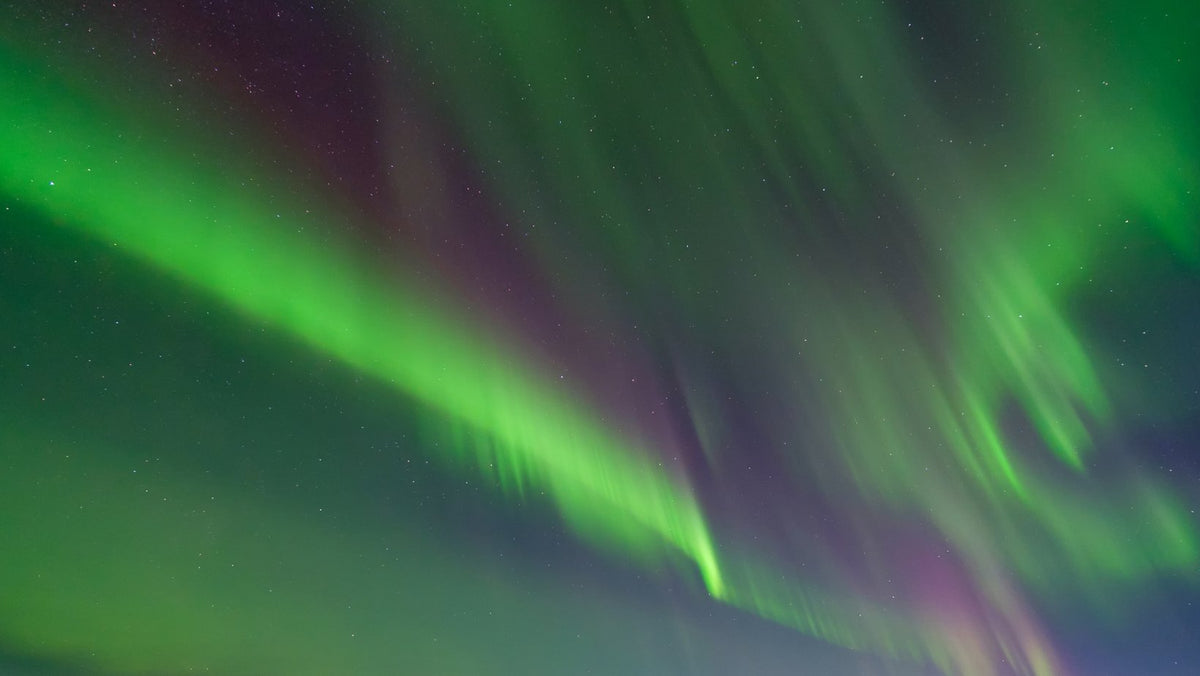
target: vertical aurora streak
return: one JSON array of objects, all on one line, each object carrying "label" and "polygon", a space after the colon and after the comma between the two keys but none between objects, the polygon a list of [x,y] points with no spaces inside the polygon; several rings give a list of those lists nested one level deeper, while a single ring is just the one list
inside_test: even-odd
[{"label": "vertical aurora streak", "polygon": [[[581,597],[571,608],[632,627],[675,622],[682,637],[713,632],[712,612],[760,620],[830,645],[822,672],[1058,676],[1088,674],[1091,642],[1170,602],[1168,589],[1195,597],[1200,546],[1197,522],[1194,341],[1200,244],[1197,106],[1178,93],[1200,84],[1187,26],[1200,12],[1167,1],[1140,8],[1113,2],[956,9],[900,3],[805,7],[776,1],[583,4],[373,1],[338,10],[216,15],[203,3],[140,19],[124,9],[7,10],[0,22],[0,188],[7,221],[4,248],[13,259],[48,235],[89,253],[101,278],[158,280],[152,295],[221,315],[212,336],[239,325],[301,361],[333,365],[313,386],[381,396],[405,452],[433,462],[431,486],[481,485],[516,531],[565,528],[613,590],[643,583],[684,591],[686,610]],[[505,655],[493,625],[451,646],[405,613],[441,598],[483,612],[474,595],[554,625],[555,608],[521,594],[566,594],[571,571],[545,580],[528,567],[540,554],[519,550],[514,572],[442,594],[438,576],[465,581],[501,548],[502,536],[453,519],[441,541],[412,505],[396,513],[394,533],[349,472],[326,475],[359,521],[311,524],[243,479],[181,479],[192,458],[169,434],[84,424],[84,413],[35,400],[44,383],[18,367],[18,349],[50,364],[106,348],[14,326],[0,403],[17,419],[0,440],[11,461],[3,530],[30,547],[0,560],[0,583],[32,590],[0,602],[0,657],[119,673],[192,670],[329,673],[353,662],[361,672],[481,673],[502,667],[460,656],[473,644],[540,674],[584,667],[615,645],[571,660]],[[391,586],[372,542],[411,543],[401,569],[431,585],[370,610],[419,645],[407,666],[382,637],[359,655],[347,639],[331,640],[323,662],[287,653],[288,644],[360,622],[352,606],[307,625],[330,601],[293,592],[246,629],[294,616],[254,647],[209,628],[239,622],[238,585],[284,571],[308,538],[340,551],[293,568],[303,577],[341,576],[337,594],[356,595],[354,584]],[[131,637],[121,641],[99,611],[71,613],[69,597],[33,582],[46,570],[88,586],[88,575],[63,564],[63,542],[82,537],[67,508],[21,479],[49,472],[63,493],[86,493],[90,475],[117,488],[84,523],[98,532],[132,521],[144,559],[100,562],[92,579]],[[281,543],[255,542],[252,528],[227,516],[218,534],[188,525],[180,531],[242,553],[258,568],[177,589],[170,623],[142,627],[163,608],[121,587],[125,575],[187,577],[169,523],[190,524],[205,491],[222,494]],[[144,523],[123,497],[135,485],[113,469],[138,441],[175,449],[170,485],[190,503]],[[271,63],[303,84],[270,81],[253,45],[224,53],[193,26],[218,26],[246,42],[284,15],[297,36]],[[638,672],[771,668],[685,664],[676,653],[631,648],[621,669]],[[11,272],[0,289],[13,316],[39,316],[36,272]],[[230,429],[197,441],[236,458],[252,427],[229,421]],[[1136,351],[1113,315],[1137,318],[1168,349]],[[1152,268],[1171,271],[1171,293],[1114,290]],[[324,53],[301,39],[324,21],[340,41]],[[346,73],[304,70],[347,49]],[[198,401],[151,401],[146,410],[205,410]],[[1184,449],[1165,459],[1144,446],[1152,437]],[[87,460],[77,476],[56,453],[66,447]],[[339,147],[328,138],[370,139],[362,152]],[[42,510],[54,536],[33,537]],[[734,656],[752,639],[730,636]],[[337,424],[325,413],[304,425]]]}]

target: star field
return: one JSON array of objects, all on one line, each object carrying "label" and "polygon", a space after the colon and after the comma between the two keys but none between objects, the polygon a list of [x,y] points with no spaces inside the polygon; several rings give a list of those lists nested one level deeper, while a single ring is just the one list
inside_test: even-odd
[{"label": "star field", "polygon": [[1200,554],[1200,302],[1200,195],[1197,9],[1180,1],[1030,3],[692,1],[243,3],[213,0],[175,3],[15,3],[0,11],[0,528],[0,671],[36,674],[859,674],[1045,676],[1196,674]]}]

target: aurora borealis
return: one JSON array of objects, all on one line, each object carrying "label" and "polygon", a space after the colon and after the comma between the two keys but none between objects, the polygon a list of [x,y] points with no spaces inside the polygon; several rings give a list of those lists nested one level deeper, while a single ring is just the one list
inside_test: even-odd
[{"label": "aurora borealis", "polygon": [[561,3],[511,1],[294,3],[185,0],[179,3],[12,3],[0,11],[0,534],[0,671],[23,674],[936,674],[1049,676],[1196,674],[1200,663],[1200,135],[1199,6],[1179,1],[1008,3],[642,1]]}]

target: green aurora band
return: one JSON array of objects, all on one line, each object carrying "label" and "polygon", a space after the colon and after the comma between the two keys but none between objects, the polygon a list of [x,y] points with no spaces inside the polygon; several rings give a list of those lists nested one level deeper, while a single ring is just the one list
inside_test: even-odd
[{"label": "green aurora band", "polygon": [[[696,504],[685,485],[652,467],[645,455],[586,418],[584,410],[543,388],[517,355],[500,351],[464,324],[445,316],[385,279],[372,279],[349,253],[311,237],[291,236],[269,225],[280,217],[248,191],[232,192],[227,177],[239,158],[206,155],[203,169],[185,160],[189,150],[140,145],[133,125],[109,135],[128,139],[104,145],[104,130],[123,121],[78,114],[97,102],[70,98],[65,90],[46,91],[36,77],[14,82],[10,76],[3,89],[27,94],[5,102],[5,186],[60,219],[205,289],[246,314],[287,331],[317,349],[377,377],[483,434],[464,434],[459,448],[495,470],[505,487],[521,493],[527,483],[549,492],[567,518],[582,522],[584,531],[607,530],[633,552],[673,544],[699,567],[707,588],[720,595],[723,587],[710,538]],[[288,217],[291,228],[316,230],[334,218],[305,212]],[[207,205],[183,210],[181,204]]]},{"label": "green aurora band", "polygon": [[[727,565],[737,574],[746,564],[721,562],[699,507],[685,483],[656,466],[635,442],[619,439],[585,416],[587,411],[545,386],[516,351],[502,351],[462,320],[440,312],[392,280],[363,273],[364,262],[329,241],[287,233],[277,226],[280,208],[255,197],[271,179],[252,175],[247,158],[215,151],[217,144],[159,145],[139,141],[153,130],[152,116],[106,116],[100,97],[73,94],[68,84],[9,55],[2,88],[24,94],[5,101],[2,116],[9,122],[0,141],[8,150],[2,171],[4,189],[43,209],[57,221],[114,245],[212,294],[248,316],[282,329],[316,349],[398,388],[461,425],[450,449],[496,476],[504,488],[516,494],[535,491],[548,496],[581,536],[613,547],[627,557],[653,563],[680,552],[698,569],[707,593],[843,646],[884,650],[909,657],[927,655],[932,637],[918,637],[885,611],[844,602],[795,586],[762,598],[752,577],[736,590],[726,586]],[[295,231],[318,231],[338,218],[314,205],[289,207],[286,221]],[[868,618],[850,623],[851,613]],[[182,210],[181,204],[206,206]]]}]

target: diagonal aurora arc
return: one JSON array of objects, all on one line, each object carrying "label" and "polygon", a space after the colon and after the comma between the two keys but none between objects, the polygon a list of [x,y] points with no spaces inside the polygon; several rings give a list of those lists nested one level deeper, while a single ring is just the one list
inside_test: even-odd
[{"label": "diagonal aurora arc", "polygon": [[[452,455],[495,475],[509,495],[543,491],[577,533],[618,555],[651,567],[683,557],[713,598],[839,645],[931,662],[952,673],[995,674],[999,655],[1020,674],[1067,674],[1022,596],[1025,584],[1048,595],[1065,586],[1102,601],[1111,580],[1135,583],[1165,572],[1189,573],[1200,557],[1194,525],[1165,485],[1140,475],[1099,496],[1080,481],[1043,479],[1032,454],[1009,438],[1001,419],[1013,399],[1030,419],[1041,445],[1077,477],[1086,476],[1091,427],[1113,415],[1092,360],[1060,309],[1067,293],[1051,283],[1089,262],[1089,242],[1075,242],[1068,208],[1017,181],[964,206],[950,199],[912,199],[926,236],[953,251],[935,273],[948,279],[950,358],[933,353],[919,327],[877,286],[859,298],[840,290],[850,282],[803,271],[759,240],[727,244],[725,228],[713,228],[709,247],[731,247],[760,262],[757,270],[791,318],[746,310],[742,331],[776,332],[805,352],[767,361],[833,384],[819,393],[836,452],[795,463],[796,476],[821,476],[820,489],[911,513],[932,524],[963,560],[974,591],[904,608],[877,603],[872,594],[826,593],[713,529],[689,483],[654,464],[644,445],[607,428],[583,402],[563,399],[516,349],[505,349],[476,324],[439,309],[436,292],[364,270],[364,256],[312,235],[347,218],[328,207],[274,206],[274,195],[300,192],[215,137],[202,144],[152,122],[162,110],[146,95],[124,109],[107,108],[100,89],[55,77],[8,53],[0,89],[24,94],[0,101],[3,189],[63,224],[127,251],[237,310],[394,387],[456,424]],[[502,50],[484,40],[463,45],[453,37],[478,32],[450,9],[411,13],[407,30],[426,30],[427,43],[469,52],[442,60],[484,67],[439,70],[456,99],[451,106],[472,149],[511,168],[536,162],[513,141],[534,129],[534,146],[559,153],[577,172],[498,173],[496,191],[521,201],[540,183],[567,197],[564,221],[586,223],[593,214],[617,211],[621,222],[651,227],[624,181],[604,169],[608,162],[662,171],[666,194],[687,194],[695,183],[719,187],[662,219],[686,223],[705,211],[734,223],[762,213],[772,197],[709,159],[707,121],[683,98],[654,113],[702,152],[672,164],[667,145],[618,129],[650,150],[631,157],[573,130],[591,125],[591,112],[555,101],[591,99],[602,120],[620,119],[621,101],[672,97],[682,87],[652,70],[628,92],[561,85],[560,68],[588,69],[564,41],[555,51],[529,37],[578,31],[570,17],[470,3],[497,33]],[[857,80],[878,63],[905,63],[887,30],[855,27],[846,16],[804,16],[822,28],[830,56],[802,73],[816,89],[840,91],[861,105],[862,130],[825,117],[818,101],[786,95],[785,74],[768,65],[798,62],[786,48],[761,58],[765,80],[780,84],[789,132],[842,204],[865,205],[868,192],[840,150],[860,147],[859,132],[877,142],[886,165],[910,167],[928,183],[955,186],[957,173],[984,175],[970,160],[944,168],[904,146],[907,130],[866,100],[880,95]],[[771,150],[764,97],[724,65],[755,60],[745,36],[760,30],[748,17],[691,3],[680,22],[709,46],[683,72],[706,79],[749,120],[745,147],[762,149],[773,183],[788,191],[786,152]],[[1122,161],[1081,159],[1095,128],[1063,126],[1062,135],[1079,151],[1066,190],[1098,184],[1159,213],[1162,237],[1187,256],[1195,245],[1170,199],[1176,186],[1146,168],[1173,161],[1170,142],[1151,140]],[[630,288],[650,289],[647,239],[631,227],[593,228],[601,248],[626,267]],[[726,415],[704,399],[704,370],[683,354],[679,370],[716,464]],[[494,102],[519,98],[503,88],[506,67],[535,84],[525,118],[495,131]],[[666,277],[684,306],[696,289],[730,280],[697,264]],[[916,87],[914,75],[896,67],[890,100],[913,117],[936,119],[927,107],[897,92]],[[734,143],[714,143],[728,166],[753,166],[759,158]],[[991,234],[939,224],[1019,220],[1026,225]],[[766,424],[781,447],[805,434],[769,419]],[[615,72],[639,72],[638,50],[617,51]],[[787,196],[809,221],[820,217],[798,188]],[[1140,126],[1102,118],[1090,124],[1145,136]],[[792,25],[791,11],[777,4],[768,26]],[[1029,256],[1043,237],[1066,255]],[[1104,218],[1118,200],[1096,201],[1086,217]],[[680,312],[717,325],[699,302]],[[753,360],[744,361],[747,380],[767,376]],[[514,55],[488,72],[492,51]],[[923,187],[906,178],[899,192],[916,195]],[[989,609],[982,613],[966,602],[975,594]],[[823,317],[820,323],[799,316],[812,307]],[[782,386],[787,402],[806,397]],[[875,532],[855,544],[878,545]],[[530,214],[546,209],[528,197]]]},{"label": "diagonal aurora arc", "polygon": [[[139,145],[133,125],[115,134],[129,139],[106,147],[96,136],[112,119],[93,119],[82,125],[75,111],[90,108],[89,101],[61,97],[66,91],[43,91],[52,98],[9,98],[3,118],[28,123],[6,125],[5,188],[42,207],[51,216],[116,246],[212,294],[239,311],[285,331],[314,348],[378,378],[459,421],[476,433],[465,435],[457,449],[494,469],[503,486],[519,493],[527,487],[548,491],[566,518],[586,532],[606,531],[632,551],[648,552],[669,544],[697,565],[707,589],[719,597],[725,590],[711,539],[695,499],[682,482],[653,467],[638,449],[589,420],[585,409],[550,392],[516,354],[503,352],[474,337],[477,333],[382,279],[371,279],[347,250],[264,226],[278,217],[267,205],[228,191],[223,167],[206,158],[207,170],[191,167],[177,151]],[[37,80],[14,81],[15,67],[3,87],[7,91],[38,92]],[[322,219],[297,214],[292,227],[305,220],[311,228]],[[55,176],[28,184],[20,178],[35,175]],[[181,207],[187,203],[211,206],[193,211]]]},{"label": "diagonal aurora arc", "polygon": [[[270,180],[253,175],[244,158],[199,146],[164,146],[143,142],[149,119],[105,115],[103,104],[48,76],[44,78],[16,58],[9,58],[0,88],[26,94],[5,100],[0,115],[7,121],[0,141],[7,149],[0,175],[5,191],[42,210],[56,222],[108,243],[206,292],[253,320],[266,322],[319,351],[391,385],[458,423],[451,451],[496,477],[504,490],[515,495],[542,491],[581,537],[648,565],[684,556],[699,573],[705,591],[714,598],[842,646],[949,664],[948,652],[922,628],[915,630],[889,611],[792,584],[779,585],[780,574],[744,558],[719,554],[699,505],[685,481],[662,470],[637,443],[616,436],[589,418],[587,410],[548,388],[515,351],[501,351],[464,322],[432,308],[391,280],[370,277],[349,250],[277,228],[279,207],[259,201],[252,192],[265,190]],[[291,228],[316,230],[337,218],[312,209],[288,212]]]}]

